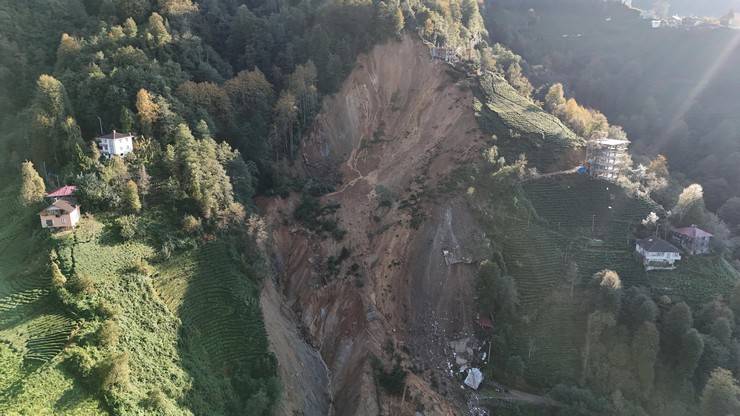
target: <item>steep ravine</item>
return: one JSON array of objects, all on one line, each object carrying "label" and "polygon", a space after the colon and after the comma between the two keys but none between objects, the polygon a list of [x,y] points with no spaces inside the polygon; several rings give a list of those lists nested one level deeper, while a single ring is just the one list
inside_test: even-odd
[{"label": "steep ravine", "polygon": [[[315,235],[292,218],[299,195],[259,201],[271,227],[279,295],[271,283],[265,286],[262,305],[273,350],[277,355],[286,392],[282,415],[300,408],[306,415],[327,414],[327,404],[334,415],[404,415],[423,409],[425,415],[462,414],[467,402],[459,384],[451,379],[447,361],[453,360],[448,342],[471,335],[474,312],[473,288],[476,264],[487,244],[463,198],[441,192],[441,184],[455,169],[480,155],[485,143],[476,121],[469,81],[445,64],[431,60],[426,47],[406,36],[402,41],[385,44],[360,57],[356,66],[337,94],[324,100],[322,110],[303,148],[299,169],[319,181],[335,181],[336,191],[321,197],[322,204],[337,203],[336,221],[347,233],[341,241]],[[392,397],[375,383],[370,357],[375,355],[388,367],[397,359],[409,370],[405,393]],[[293,328],[292,316],[326,364],[330,375],[326,392],[326,374]],[[327,259],[340,253],[343,247],[351,253],[332,274],[327,266]],[[377,190],[392,195],[390,207],[382,205]],[[292,312],[281,311],[280,301]]]}]

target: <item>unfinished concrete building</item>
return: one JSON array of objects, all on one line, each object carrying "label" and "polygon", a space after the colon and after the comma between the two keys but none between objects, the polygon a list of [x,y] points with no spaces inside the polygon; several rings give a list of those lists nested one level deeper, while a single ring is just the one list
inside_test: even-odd
[{"label": "unfinished concrete building", "polygon": [[603,138],[589,140],[587,143],[586,152],[586,166],[591,176],[613,181],[619,177],[627,166],[629,158],[627,153],[630,142],[628,140]]}]

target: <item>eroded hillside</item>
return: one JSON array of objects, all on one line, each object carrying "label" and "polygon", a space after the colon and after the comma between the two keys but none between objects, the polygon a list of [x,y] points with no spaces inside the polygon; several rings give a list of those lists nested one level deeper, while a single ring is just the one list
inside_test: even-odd
[{"label": "eroded hillside", "polygon": [[[331,390],[336,414],[399,414],[401,408],[411,411],[419,402],[432,414],[454,414],[453,407],[428,385],[433,373],[442,378],[446,341],[471,334],[473,268],[470,264],[483,240],[464,202],[438,194],[439,185],[455,168],[480,155],[485,142],[477,126],[469,82],[444,64],[431,61],[426,48],[408,38],[376,48],[361,59],[339,93],[327,100],[303,152],[304,167],[310,177],[337,179],[336,191],[321,197],[321,205],[339,204],[335,214],[338,226],[347,232],[341,240],[324,237],[297,224],[292,214],[300,198],[268,201],[266,207],[273,226],[280,287],[331,371]],[[399,405],[403,398],[381,399],[384,393],[377,390],[369,357],[375,355],[389,365],[395,357],[408,369],[419,357],[431,355],[438,358],[418,360],[427,363],[407,377],[406,405]],[[452,264],[446,264],[443,249],[451,253]]]},{"label": "eroded hillside", "polygon": [[[573,134],[534,105],[508,106],[506,115],[495,107],[480,109],[479,80],[429,57],[427,47],[409,37],[378,47],[360,59],[339,93],[326,100],[302,152],[301,168],[310,182],[334,188],[316,200],[307,195],[261,201],[273,228],[278,285],[291,309],[295,312],[311,343],[318,349],[331,374],[329,391],[335,414],[407,414],[423,408],[427,414],[458,414],[469,401],[452,371],[456,348],[466,354],[479,346],[474,338],[476,310],[474,287],[479,262],[492,253],[491,243],[477,222],[465,193],[456,189],[493,143],[514,138],[524,144],[532,134],[544,150],[546,139],[557,139],[562,149],[578,147],[577,139],[567,144]],[[394,396],[376,380],[378,373],[396,368],[408,370],[405,390]],[[306,388],[295,382],[286,381],[293,351],[281,351],[279,336],[270,331],[287,390]],[[536,116],[553,125],[540,132],[505,124],[527,115]],[[498,115],[499,137],[483,134],[478,126],[480,116]],[[558,168],[551,155],[544,170]],[[312,212],[317,217],[307,222],[305,212]],[[498,87],[484,94],[506,93]]]}]

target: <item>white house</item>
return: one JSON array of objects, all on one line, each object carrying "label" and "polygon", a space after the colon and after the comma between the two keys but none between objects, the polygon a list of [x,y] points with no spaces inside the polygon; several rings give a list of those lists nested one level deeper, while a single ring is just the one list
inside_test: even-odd
[{"label": "white house", "polygon": [[133,151],[133,143],[134,133],[120,133],[113,130],[113,132],[96,138],[97,143],[98,141],[101,153],[107,156],[123,156]]},{"label": "white house", "polygon": [[681,260],[680,250],[668,242],[658,238],[647,238],[636,241],[636,251],[641,259],[646,271],[657,270],[671,270],[675,269],[675,262]]},{"label": "white house", "polygon": [[42,228],[67,229],[75,227],[80,218],[80,207],[62,199],[57,199],[54,203],[39,213]]}]

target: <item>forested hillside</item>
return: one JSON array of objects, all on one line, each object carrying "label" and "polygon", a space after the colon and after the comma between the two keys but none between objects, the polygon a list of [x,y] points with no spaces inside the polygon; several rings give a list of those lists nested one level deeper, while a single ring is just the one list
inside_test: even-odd
[{"label": "forested hillside", "polygon": [[623,126],[632,142],[636,161],[664,153],[679,186],[695,180],[703,186],[707,207],[717,213],[733,230],[738,226],[739,189],[740,126],[736,115],[740,112],[736,93],[740,90],[738,32],[730,29],[683,28],[655,30],[634,11],[612,2],[604,3],[576,0],[554,4],[543,1],[511,2],[504,0],[492,1],[486,17],[493,38],[505,43],[524,56],[528,64],[526,73],[535,84],[545,88],[554,82],[562,82],[567,92],[589,107],[598,108],[612,121]]},{"label": "forested hillside", "polygon": [[[321,1],[247,0],[0,0],[0,154],[0,212],[7,221],[0,226],[0,414],[312,415],[439,414],[669,416],[740,414],[740,275],[732,262],[740,216],[738,111],[737,33],[726,30],[654,30],[633,11],[616,2],[523,0]],[[714,234],[710,254],[684,257],[673,270],[647,273],[635,255],[635,241],[696,223]],[[604,137],[634,142],[613,182],[583,174],[586,143]],[[65,184],[60,207],[81,207],[83,215],[75,227],[48,233],[50,192]],[[96,137],[132,132],[132,149],[116,157]],[[464,385],[475,367],[485,378],[476,392]]]},{"label": "forested hillside", "polygon": [[[272,414],[280,395],[276,357],[270,352],[258,298],[263,280],[273,273],[266,261],[264,226],[255,214],[252,197],[301,191],[306,181],[292,165],[298,161],[298,151],[325,95],[335,92],[360,53],[376,44],[398,38],[405,28],[440,46],[470,47],[469,39],[480,39],[484,28],[475,1],[414,3],[384,2],[248,2],[233,0],[129,0],[0,2],[0,151],[6,156],[0,160],[3,214],[19,219],[2,228],[0,283],[0,334],[3,375],[0,379],[0,414],[236,414]],[[75,229],[51,234],[39,229],[38,213],[48,202],[43,195],[61,185],[73,185],[84,216]],[[124,157],[102,155],[93,138],[112,131],[135,133],[133,151]]]}]

